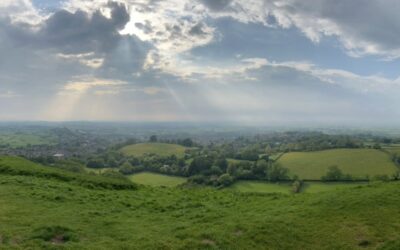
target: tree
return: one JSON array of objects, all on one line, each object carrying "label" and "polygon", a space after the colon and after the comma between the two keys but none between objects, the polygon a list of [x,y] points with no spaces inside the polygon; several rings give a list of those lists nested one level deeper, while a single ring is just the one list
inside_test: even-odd
[{"label": "tree", "polygon": [[105,164],[103,160],[101,159],[91,159],[93,160],[89,160],[88,164],[87,162],[87,167],[92,168],[104,168],[105,166]]},{"label": "tree", "polygon": [[190,138],[187,138],[182,141],[182,145],[188,147],[192,147],[194,143],[193,142]]},{"label": "tree", "polygon": [[207,157],[205,156],[201,156],[199,157],[195,157],[191,163],[190,164],[188,170],[188,174],[191,175],[202,173],[203,173],[208,170],[209,170],[212,164],[211,160]]},{"label": "tree", "polygon": [[335,165],[329,167],[327,172],[326,175],[321,178],[324,181],[337,181],[342,179],[344,175],[343,174],[341,170]]},{"label": "tree", "polygon": [[157,142],[158,140],[157,136],[155,135],[153,135],[151,136],[149,141],[152,142]]},{"label": "tree", "polygon": [[132,166],[130,162],[127,161],[125,162],[121,165],[119,170],[120,172],[121,173],[127,175],[127,174],[131,174],[135,172],[135,168]]},{"label": "tree", "polygon": [[268,169],[268,163],[264,160],[258,160],[253,168],[253,173],[256,177],[260,178],[264,178]]},{"label": "tree", "polygon": [[224,174],[222,174],[218,179],[218,181],[217,179],[219,185],[225,187],[231,185],[233,183],[234,179],[233,177],[226,173]]},{"label": "tree", "polygon": [[272,181],[273,182],[277,181],[286,180],[288,179],[288,169],[287,169],[283,167],[279,164],[273,164],[272,166],[268,168],[267,174],[268,180]]}]

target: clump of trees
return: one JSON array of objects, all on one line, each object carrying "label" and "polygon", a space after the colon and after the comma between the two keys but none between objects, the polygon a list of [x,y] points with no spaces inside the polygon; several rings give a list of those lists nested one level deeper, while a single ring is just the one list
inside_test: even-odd
[{"label": "clump of trees", "polygon": [[353,180],[352,176],[348,174],[344,174],[338,167],[339,166],[334,165],[329,167],[327,172],[326,175],[321,177],[322,180],[325,181],[349,181]]}]

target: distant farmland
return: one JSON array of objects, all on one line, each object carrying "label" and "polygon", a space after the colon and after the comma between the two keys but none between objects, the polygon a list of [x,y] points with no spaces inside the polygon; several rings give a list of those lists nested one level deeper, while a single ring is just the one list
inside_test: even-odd
[{"label": "distant farmland", "polygon": [[128,156],[135,156],[137,157],[142,156],[145,154],[156,154],[162,156],[166,156],[175,155],[178,157],[183,157],[185,152],[187,148],[183,146],[175,144],[159,143],[138,143],[140,144],[135,144],[126,146],[121,149],[120,151],[124,154]]},{"label": "distant farmland", "polygon": [[51,145],[55,144],[55,138],[53,138],[49,136],[41,136],[29,134],[20,134],[14,133],[16,134],[0,134],[0,145],[8,145],[13,148],[21,147],[25,147],[29,145]]},{"label": "distant farmland", "polygon": [[312,152],[293,152],[284,154],[278,161],[282,166],[288,168],[291,175],[296,175],[302,179],[309,180],[318,180],[325,175],[329,167],[335,165],[339,167],[344,174],[349,174],[354,177],[363,178],[367,176],[373,177],[377,175],[391,175],[396,172],[397,168],[391,160],[389,155],[383,152],[373,149],[334,149],[332,150],[328,150]]},{"label": "distant farmland", "polygon": [[185,182],[186,182],[187,179],[183,177],[170,176],[161,174],[151,173],[147,172],[143,172],[143,173],[134,174],[129,176],[129,179],[133,182],[139,184],[151,186],[161,186],[172,187],[177,186]]}]

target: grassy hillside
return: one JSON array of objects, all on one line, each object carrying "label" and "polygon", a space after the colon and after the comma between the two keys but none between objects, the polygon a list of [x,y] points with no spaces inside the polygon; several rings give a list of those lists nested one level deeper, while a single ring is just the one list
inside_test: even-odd
[{"label": "grassy hillside", "polygon": [[18,157],[4,156],[0,156],[0,174],[7,175],[18,175],[58,180],[66,182],[71,182],[75,184],[92,188],[99,188],[122,189],[135,189],[136,185],[132,183],[127,179],[111,178],[87,174],[74,173],[56,168],[43,166],[30,161],[23,158]]},{"label": "grassy hillside", "polygon": [[248,192],[269,193],[279,193],[290,194],[291,192],[291,185],[286,183],[282,184],[266,183],[267,182],[255,181],[238,181],[233,184],[233,185],[229,187],[229,189],[242,192]]},{"label": "grassy hillside", "polygon": [[126,146],[121,149],[121,152],[129,156],[141,156],[145,154],[156,154],[162,156],[164,156],[175,155],[179,157],[183,157],[184,153],[187,148],[183,146],[174,144],[158,143],[138,143],[140,144],[135,144]]},{"label": "grassy hillside", "polygon": [[391,175],[398,169],[396,167],[392,162],[388,154],[374,149],[335,149],[313,152],[294,152],[285,154],[277,161],[283,166],[289,169],[291,174],[295,174],[304,179],[319,180],[321,176],[325,175],[329,166],[336,165],[346,174],[350,174],[355,177],[364,177],[368,175],[371,177],[384,174]]},{"label": "grassy hillside", "polygon": [[137,190],[90,189],[71,182],[28,176],[0,174],[0,248],[54,248],[63,247],[69,249],[237,249],[389,249],[400,249],[400,212],[400,183],[377,184],[317,194],[286,195],[282,194],[256,194],[207,189],[149,188],[142,187]]},{"label": "grassy hillside", "polygon": [[140,173],[134,174],[129,176],[129,179],[133,182],[139,184],[151,186],[161,186],[172,187],[177,186],[186,182],[186,178],[181,177],[171,176],[160,174],[145,172]]}]

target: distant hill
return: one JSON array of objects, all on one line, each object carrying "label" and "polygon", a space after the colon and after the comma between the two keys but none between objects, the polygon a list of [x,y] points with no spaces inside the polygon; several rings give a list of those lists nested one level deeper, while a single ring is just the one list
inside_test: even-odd
[{"label": "distant hill", "polygon": [[120,151],[124,154],[130,156],[142,156],[145,154],[154,154],[162,156],[166,156],[175,155],[178,157],[183,157],[185,152],[187,148],[183,146],[175,144],[159,143],[138,143],[140,144],[135,144],[126,146],[121,149]]}]

